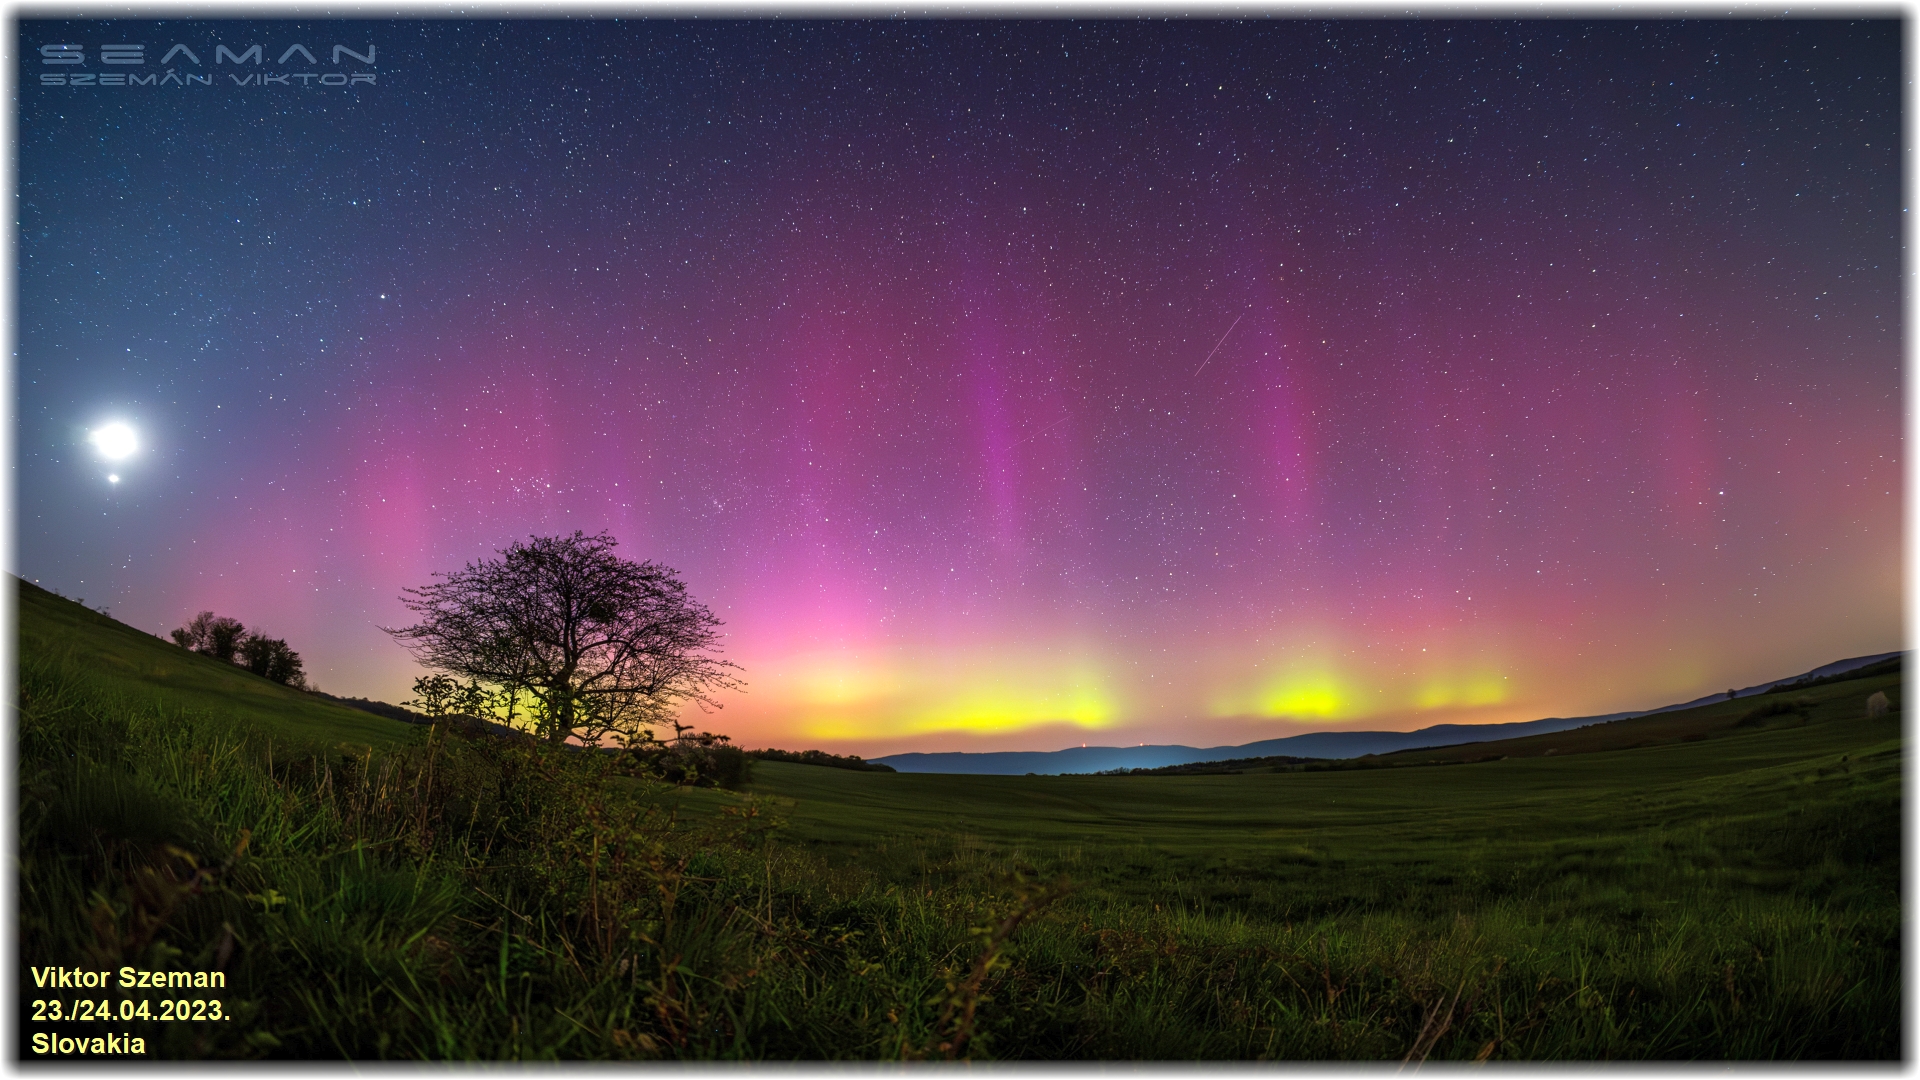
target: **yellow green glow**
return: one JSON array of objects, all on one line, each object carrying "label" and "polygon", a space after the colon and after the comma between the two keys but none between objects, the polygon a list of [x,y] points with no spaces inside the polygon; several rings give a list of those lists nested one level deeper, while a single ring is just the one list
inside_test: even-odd
[{"label": "yellow green glow", "polygon": [[1306,723],[1348,722],[1376,715],[1398,715],[1408,711],[1483,709],[1512,703],[1515,693],[1514,685],[1503,673],[1504,664],[1486,648],[1463,647],[1451,642],[1405,645],[1402,656],[1444,651],[1469,654],[1444,660],[1421,658],[1434,666],[1410,672],[1394,663],[1394,648],[1382,646],[1375,664],[1393,665],[1385,670],[1365,663],[1335,635],[1322,630],[1280,645],[1236,673],[1229,668],[1218,669],[1206,703],[1215,717],[1260,717]]},{"label": "yellow green glow", "polygon": [[895,672],[849,652],[813,653],[799,658],[792,665],[799,670],[792,675],[800,701],[810,706],[845,707],[892,695],[899,692],[901,681]]},{"label": "yellow green glow", "polygon": [[811,737],[829,740],[850,740],[873,737],[884,732],[877,732],[874,725],[844,716],[807,717],[801,721],[801,731]]},{"label": "yellow green glow", "polygon": [[977,646],[925,652],[847,648],[814,651],[789,660],[760,684],[764,692],[793,704],[786,716],[806,738],[839,741],[949,734],[1001,735],[1054,725],[1089,731],[1112,730],[1154,709],[1189,709],[1201,702],[1214,717],[1259,717],[1301,724],[1347,723],[1376,715],[1416,711],[1484,709],[1513,703],[1516,689],[1485,655],[1456,665],[1443,660],[1421,672],[1377,672],[1356,666],[1335,646],[1316,639],[1235,671],[1227,664],[1206,676],[1157,688],[1173,696],[1137,697],[1156,688],[1116,679],[1109,664],[1082,643],[1031,646],[1021,650]]},{"label": "yellow green glow", "polygon": [[1103,667],[1089,658],[1063,663],[1039,649],[1025,656],[903,658],[875,661],[847,654],[817,655],[788,677],[804,704],[799,724],[808,737],[839,740],[948,732],[995,734],[1060,723],[1091,730],[1116,724],[1119,714]]},{"label": "yellow green glow", "polygon": [[1087,730],[1112,726],[1116,712],[1108,695],[1083,672],[1061,691],[1051,692],[1031,684],[1019,686],[1005,684],[963,695],[950,704],[942,704],[905,719],[904,733],[918,734],[942,731],[1001,733],[1049,723],[1067,723]]},{"label": "yellow green glow", "polygon": [[1481,673],[1461,678],[1434,678],[1421,685],[1414,695],[1415,708],[1428,709],[1487,706],[1503,703],[1508,696],[1508,682],[1500,676],[1488,673]]},{"label": "yellow green glow", "polygon": [[1264,715],[1292,719],[1331,719],[1347,714],[1354,704],[1351,694],[1332,673],[1317,672],[1291,676],[1270,687],[1263,696],[1260,709]]},{"label": "yellow green glow", "polygon": [[1229,688],[1214,694],[1209,701],[1209,711],[1215,716],[1254,716],[1310,722],[1349,718],[1361,713],[1360,696],[1348,681],[1330,668],[1294,667],[1253,687]]}]

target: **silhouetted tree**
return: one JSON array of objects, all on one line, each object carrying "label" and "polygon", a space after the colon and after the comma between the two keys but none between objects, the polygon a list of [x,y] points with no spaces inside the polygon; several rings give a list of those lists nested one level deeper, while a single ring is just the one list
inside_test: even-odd
[{"label": "silhouetted tree", "polygon": [[184,627],[171,632],[172,639],[182,647],[232,663],[245,632],[244,626],[238,621],[229,617],[216,617],[212,611],[202,611]]},{"label": "silhouetted tree", "polygon": [[617,556],[613,537],[576,532],[570,537],[534,537],[456,572],[435,575],[443,580],[407,592],[402,601],[421,621],[405,628],[383,628],[424,664],[492,688],[510,704],[524,692],[536,733],[556,743],[572,737],[594,744],[612,736],[625,746],[652,742],[651,729],[674,722],[675,709],[688,702],[715,709],[714,692],[738,687],[737,666],[714,656],[720,621],[690,596],[674,570],[652,562],[637,563]]},{"label": "silhouetted tree", "polygon": [[445,674],[434,674],[417,678],[413,685],[414,698],[403,704],[431,718],[458,715],[484,717],[493,711],[496,699],[504,696],[494,694],[474,680],[462,683]]},{"label": "silhouetted tree", "polygon": [[303,689],[306,681],[301,658],[284,640],[268,637],[262,634],[247,634],[241,640],[238,647],[238,661],[250,671],[276,682]]},{"label": "silhouetted tree", "polygon": [[453,702],[460,689],[460,682],[443,673],[417,677],[413,685],[414,698],[402,704],[432,718],[445,716],[453,711]]},{"label": "silhouetted tree", "polygon": [[184,648],[247,668],[254,673],[280,683],[302,689],[308,688],[301,657],[282,640],[259,633],[249,633],[238,620],[228,617],[216,617],[212,611],[202,611],[184,627],[173,630],[170,635],[173,641]]}]

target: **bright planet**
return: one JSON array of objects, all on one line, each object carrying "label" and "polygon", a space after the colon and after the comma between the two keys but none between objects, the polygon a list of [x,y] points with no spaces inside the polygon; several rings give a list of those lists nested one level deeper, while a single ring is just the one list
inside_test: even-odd
[{"label": "bright planet", "polygon": [[113,422],[93,430],[89,435],[89,440],[100,454],[109,460],[122,460],[132,455],[138,448],[137,434],[129,425],[119,422]]}]

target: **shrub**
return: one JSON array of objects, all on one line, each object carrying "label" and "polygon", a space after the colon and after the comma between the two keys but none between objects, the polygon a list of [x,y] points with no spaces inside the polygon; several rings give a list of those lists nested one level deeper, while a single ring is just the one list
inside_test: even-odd
[{"label": "shrub", "polygon": [[1810,718],[1810,711],[1814,704],[1812,700],[1804,697],[1790,700],[1774,700],[1763,703],[1747,711],[1736,723],[1736,727],[1749,727],[1758,726],[1771,717],[1787,715],[1798,715],[1803,723]]},{"label": "shrub", "polygon": [[757,749],[744,752],[747,756],[760,759],[862,771],[874,771],[895,772],[891,766],[867,761],[856,755],[836,755],[817,750],[809,750],[797,752],[774,749]]},{"label": "shrub", "polygon": [[681,785],[739,789],[751,780],[752,757],[731,745],[728,736],[701,732],[684,734],[670,743],[651,741],[640,743],[623,751],[624,769],[629,775],[650,777]]}]

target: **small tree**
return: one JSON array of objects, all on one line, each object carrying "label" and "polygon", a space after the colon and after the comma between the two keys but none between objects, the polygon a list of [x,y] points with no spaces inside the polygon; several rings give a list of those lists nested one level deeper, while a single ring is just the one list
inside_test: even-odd
[{"label": "small tree", "polygon": [[272,638],[260,633],[249,633],[238,620],[228,617],[216,617],[212,611],[202,611],[184,627],[173,630],[169,636],[180,646],[226,662],[234,663],[271,680],[300,689],[309,689],[300,655],[290,648],[284,640]]},{"label": "small tree", "polygon": [[240,640],[237,650],[237,661],[251,671],[275,682],[303,689],[306,683],[302,659],[285,641],[255,633],[246,635]]},{"label": "small tree", "polygon": [[556,743],[572,738],[596,745],[611,736],[623,745],[645,744],[654,728],[672,722],[675,710],[686,702],[717,709],[714,692],[740,687],[734,664],[714,656],[720,621],[690,596],[675,571],[652,562],[637,563],[617,556],[613,537],[576,532],[570,537],[534,537],[456,572],[435,575],[443,580],[406,592],[401,601],[421,620],[410,627],[383,628],[424,664],[492,688],[508,702],[509,722],[518,696],[525,692],[535,732]]},{"label": "small tree", "polygon": [[413,684],[414,699],[407,701],[405,705],[435,719],[452,715],[462,715],[480,718],[492,714],[497,702],[511,713],[511,703],[504,694],[495,694],[471,679],[463,684],[444,673],[418,677]]},{"label": "small tree", "polygon": [[454,702],[461,689],[460,683],[444,673],[418,677],[413,684],[414,699],[403,703],[408,707],[416,709],[426,716],[436,719],[451,714],[455,708]]},{"label": "small tree", "polygon": [[184,627],[171,632],[172,639],[182,647],[229,662],[234,661],[245,632],[244,626],[238,621],[229,617],[216,617],[212,611],[202,611]]},{"label": "small tree", "polygon": [[481,685],[477,680],[471,680],[460,686],[453,700],[453,710],[458,713],[478,718],[493,715],[497,706],[510,725],[515,714],[517,693],[503,691],[499,692],[491,691]]}]

